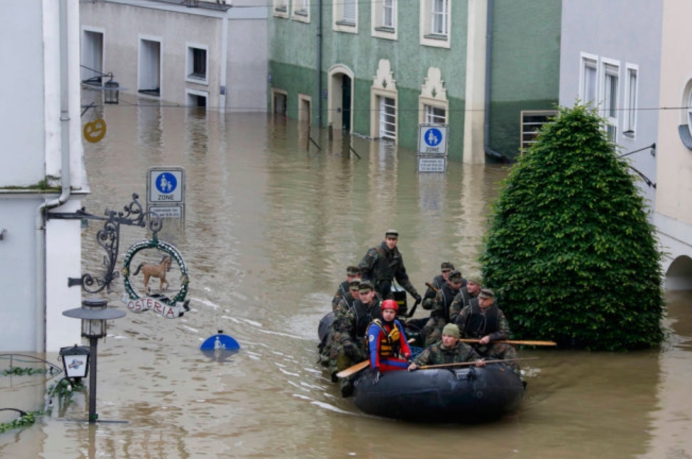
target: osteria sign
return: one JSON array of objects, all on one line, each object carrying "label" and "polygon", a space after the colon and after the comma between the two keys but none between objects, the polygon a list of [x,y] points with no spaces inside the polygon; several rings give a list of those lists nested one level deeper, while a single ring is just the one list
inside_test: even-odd
[{"label": "osteria sign", "polygon": [[169,305],[155,298],[149,297],[144,297],[136,299],[130,299],[126,298],[123,300],[127,303],[127,307],[131,312],[140,313],[150,310],[166,318],[176,318],[181,316],[186,310],[183,302],[178,302],[173,305]]}]

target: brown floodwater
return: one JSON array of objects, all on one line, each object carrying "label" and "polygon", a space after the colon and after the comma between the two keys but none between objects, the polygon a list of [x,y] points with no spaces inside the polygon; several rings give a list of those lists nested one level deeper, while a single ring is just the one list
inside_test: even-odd
[{"label": "brown floodwater", "polygon": [[[316,362],[317,326],[348,266],[357,263],[368,248],[379,243],[385,230],[394,226],[400,233],[400,247],[411,279],[419,290],[438,272],[441,261],[451,261],[466,274],[478,268],[477,258],[489,210],[508,169],[499,165],[471,166],[451,162],[445,174],[416,174],[415,153],[373,141],[353,137],[350,144],[360,157],[349,153],[339,132],[330,143],[326,131],[311,133],[322,149],[308,145],[307,126],[262,114],[221,114],[184,108],[137,105],[132,102],[106,108],[107,136],[99,144],[85,144],[85,158],[92,194],[83,201],[89,213],[100,215],[107,209],[121,209],[136,192],[145,203],[147,170],[153,166],[180,166],[186,170],[186,217],[183,225],[167,220],[159,236],[182,252],[190,275],[190,312],[177,319],[166,319],[150,311],[111,322],[107,339],[99,341],[98,412],[101,420],[124,420],[128,423],[101,423],[95,426],[64,419],[86,419],[87,393],[76,392],[72,406],[57,406],[30,428],[0,435],[0,458],[225,458],[242,457],[321,458],[448,457],[461,456],[522,458],[691,458],[689,381],[692,377],[692,293],[667,293],[669,338],[661,349],[626,353],[591,353],[578,351],[520,350],[522,357],[539,357],[523,365],[528,391],[519,411],[496,422],[479,425],[418,425],[366,416],[343,398]],[[20,393],[41,408],[47,383],[35,377],[4,377],[0,393],[4,401]],[[220,329],[238,340],[243,349],[219,360],[199,352],[200,342]],[[96,243],[97,221],[83,229],[83,272],[99,272],[104,253]],[[142,228],[122,227],[120,259],[133,243],[150,237]],[[124,310],[122,280],[107,297],[111,304]],[[178,266],[167,275],[173,291],[180,286]],[[158,262],[155,253],[141,253],[142,261]],[[141,288],[141,277],[132,276]]]}]

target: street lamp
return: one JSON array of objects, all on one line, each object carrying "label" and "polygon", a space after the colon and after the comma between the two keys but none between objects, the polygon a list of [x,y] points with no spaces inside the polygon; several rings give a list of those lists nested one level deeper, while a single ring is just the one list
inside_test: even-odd
[{"label": "street lamp", "polygon": [[123,317],[127,314],[123,311],[108,308],[106,300],[93,298],[83,300],[82,307],[68,310],[63,312],[64,316],[82,320],[81,335],[82,336],[90,339],[90,358],[91,373],[89,377],[89,423],[95,423],[98,418],[96,411],[96,386],[97,364],[97,347],[98,339],[106,336],[107,324],[107,320],[111,320]]}]

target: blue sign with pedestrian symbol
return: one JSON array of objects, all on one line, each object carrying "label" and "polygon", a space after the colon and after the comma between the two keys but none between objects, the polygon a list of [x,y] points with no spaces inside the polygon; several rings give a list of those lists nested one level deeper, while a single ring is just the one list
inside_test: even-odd
[{"label": "blue sign with pedestrian symbol", "polygon": [[155,184],[156,188],[160,193],[167,194],[174,192],[177,187],[177,181],[176,177],[172,174],[168,172],[162,172],[156,179]]},{"label": "blue sign with pedestrian symbol", "polygon": [[172,167],[168,168],[158,167],[154,167],[149,169],[149,174],[147,186],[148,190],[148,204],[184,203],[185,178],[184,169]]},{"label": "blue sign with pedestrian symbol", "polygon": [[419,145],[418,152],[419,154],[442,155],[446,155],[447,151],[447,137],[448,127],[445,125],[441,125],[421,124],[419,127]]}]

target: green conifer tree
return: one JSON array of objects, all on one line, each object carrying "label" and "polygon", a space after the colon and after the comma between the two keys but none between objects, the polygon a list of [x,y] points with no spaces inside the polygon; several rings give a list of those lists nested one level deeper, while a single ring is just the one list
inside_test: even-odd
[{"label": "green conifer tree", "polygon": [[535,144],[521,157],[508,176],[494,209],[481,258],[485,284],[496,289],[498,302],[510,321],[514,336],[526,339],[551,339],[595,349],[633,349],[658,345],[663,339],[661,324],[663,302],[661,284],[661,254],[657,247],[654,226],[648,221],[644,203],[626,161],[618,157],[602,128],[602,119],[589,107],[577,105],[573,108],[561,108],[554,121],[545,125]]}]

